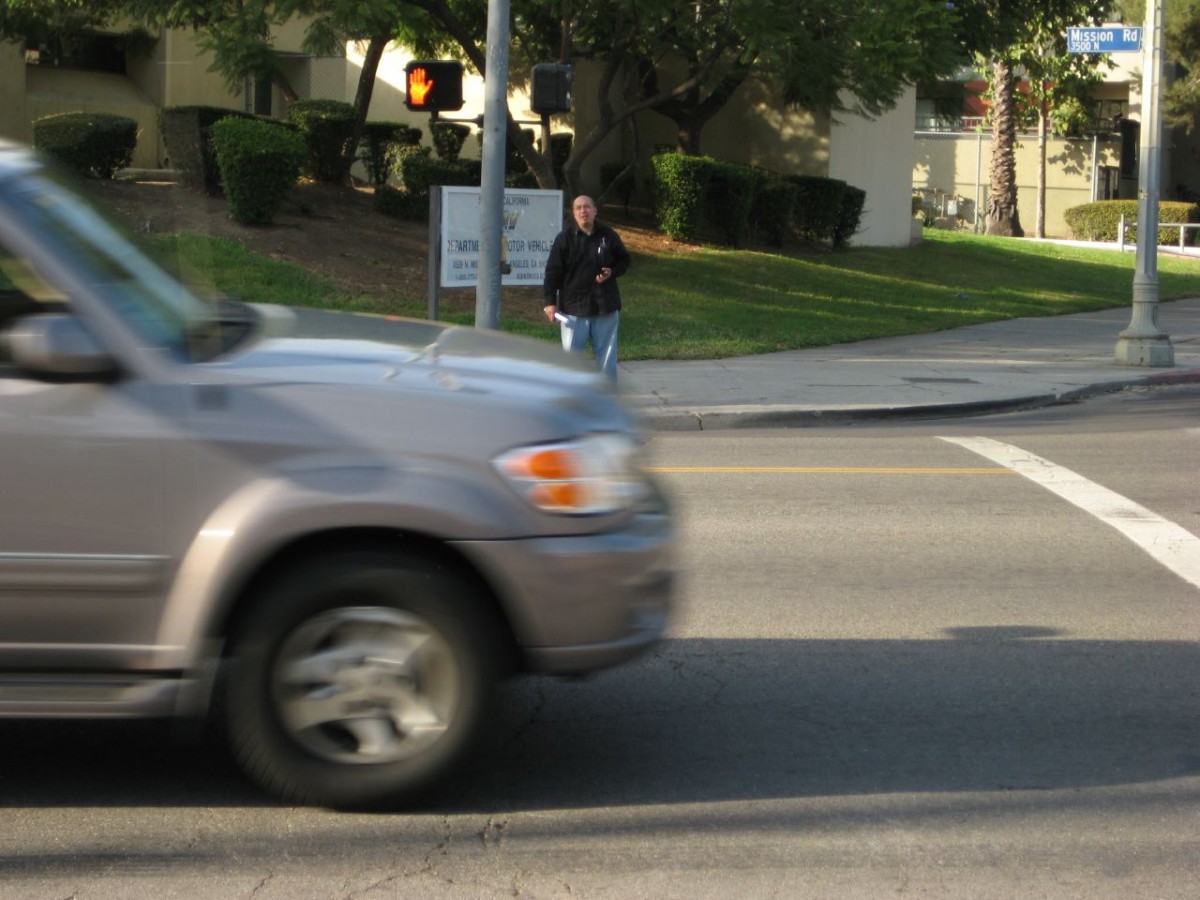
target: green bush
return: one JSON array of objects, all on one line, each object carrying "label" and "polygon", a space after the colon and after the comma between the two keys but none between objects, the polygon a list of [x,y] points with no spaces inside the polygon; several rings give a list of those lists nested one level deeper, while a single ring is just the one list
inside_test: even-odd
[{"label": "green bush", "polygon": [[463,146],[471,131],[470,126],[458,123],[436,121],[430,124],[431,137],[435,151],[439,159],[449,163],[457,163]]},{"label": "green bush", "polygon": [[840,180],[817,176],[792,175],[787,177],[797,188],[793,217],[795,231],[802,239],[816,243],[834,242],[843,207],[843,197],[847,184]]},{"label": "green bush", "polygon": [[782,247],[787,236],[793,231],[793,215],[798,189],[795,183],[773,173],[764,173],[764,177],[759,185],[751,215],[751,224],[754,231],[769,243],[777,247]]},{"label": "green bush", "polygon": [[[1124,215],[1127,223],[1125,239],[1128,243],[1137,241],[1138,202],[1134,200],[1110,200],[1087,203],[1067,209],[1063,215],[1074,239],[1093,241],[1117,241],[1119,237],[1119,219]],[[1200,208],[1195,203],[1175,201],[1159,201],[1159,224],[1200,222]],[[1160,246],[1178,244],[1178,231],[1160,227],[1157,242]],[[1186,229],[1185,240],[1189,244],[1195,241],[1195,229]]]},{"label": "green bush", "polygon": [[350,151],[358,113],[352,104],[341,101],[325,99],[301,99],[291,103],[287,109],[288,120],[298,127],[307,148],[306,172],[319,182],[340,183],[346,179],[351,160]]},{"label": "green bush", "polygon": [[252,119],[253,115],[238,110],[209,106],[178,106],[161,108],[158,118],[159,129],[166,151],[169,165],[180,174],[181,182],[190,188],[216,196],[221,193],[220,173],[211,139],[211,126],[221,119],[231,116]]},{"label": "green bush", "polygon": [[736,247],[747,232],[759,185],[766,175],[760,170],[738,164],[713,162],[705,200],[705,213],[707,221],[714,226],[726,245]]},{"label": "green bush", "polygon": [[397,148],[419,146],[423,131],[397,122],[376,121],[365,123],[359,146],[359,158],[366,168],[370,182],[375,185],[386,184],[392,173],[396,170],[398,163]]},{"label": "green bush", "polygon": [[306,157],[306,145],[303,137],[293,130],[264,120],[240,118],[231,116],[214,123],[210,130],[232,218],[244,224],[264,224],[270,222],[281,206],[288,192],[296,184]]},{"label": "green bush", "polygon": [[35,147],[83,176],[111,179],[116,171],[129,166],[137,141],[138,127],[136,121],[127,117],[101,113],[72,112],[44,117],[33,121],[33,142]]},{"label": "green bush", "polygon": [[423,203],[419,202],[406,191],[385,184],[376,186],[374,193],[373,204],[375,209],[382,214],[393,217],[413,221],[423,221],[428,219],[428,194],[425,195]]},{"label": "green bush", "polygon": [[428,221],[430,191],[436,185],[463,185],[470,186],[479,184],[477,169],[462,163],[454,163],[433,157],[429,147],[409,147],[399,158],[399,175],[404,190],[397,190],[385,185],[376,189],[375,208],[386,214],[415,221]]},{"label": "green bush", "polygon": [[703,216],[709,180],[713,173],[712,159],[669,152],[652,156],[654,197],[661,230],[676,240],[694,240],[698,235]]},{"label": "green bush", "polygon": [[847,184],[843,192],[842,201],[837,221],[832,236],[833,247],[843,247],[859,229],[866,196],[865,191]]}]

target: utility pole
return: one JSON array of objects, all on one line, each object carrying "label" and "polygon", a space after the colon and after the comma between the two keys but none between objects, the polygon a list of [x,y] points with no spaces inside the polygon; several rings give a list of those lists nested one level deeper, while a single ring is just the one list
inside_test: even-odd
[{"label": "utility pole", "polygon": [[504,177],[504,160],[506,144],[509,40],[509,0],[488,0],[488,13],[483,131],[480,209],[480,251],[476,290],[475,328],[498,329],[502,276],[501,272],[503,231]]},{"label": "utility pole", "polygon": [[1118,365],[1155,367],[1174,366],[1174,355],[1170,337],[1159,327],[1159,291],[1157,263],[1162,132],[1161,107],[1161,80],[1164,58],[1163,0],[1147,0],[1143,52],[1141,134],[1140,149],[1137,247],[1130,325],[1119,335],[1115,350],[1115,360]]}]

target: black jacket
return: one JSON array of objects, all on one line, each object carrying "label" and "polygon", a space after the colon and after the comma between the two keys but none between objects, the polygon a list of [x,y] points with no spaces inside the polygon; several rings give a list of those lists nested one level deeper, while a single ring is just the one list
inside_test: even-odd
[{"label": "black jacket", "polygon": [[[545,272],[544,285],[545,305],[556,305],[563,313],[579,316],[605,315],[621,309],[621,299],[616,279],[629,271],[630,256],[619,235],[611,228],[596,221],[590,236],[573,224],[556,236],[551,248]],[[604,266],[612,269],[612,277],[599,285],[595,279]]]}]

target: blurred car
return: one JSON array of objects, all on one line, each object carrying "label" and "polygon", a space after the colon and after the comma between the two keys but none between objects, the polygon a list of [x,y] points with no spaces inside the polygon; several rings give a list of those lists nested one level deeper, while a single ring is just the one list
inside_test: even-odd
[{"label": "blurred car", "polygon": [[0,715],[54,717],[220,716],[237,759],[252,778],[286,801],[352,808],[400,805],[429,790],[460,761],[485,722],[495,681],[513,673],[580,673],[619,663],[654,643],[665,627],[672,585],[670,519],[662,496],[641,466],[637,422],[596,372],[549,344],[418,320],[390,325],[388,342],[279,337],[280,309],[201,300],[24,148],[0,147]]}]

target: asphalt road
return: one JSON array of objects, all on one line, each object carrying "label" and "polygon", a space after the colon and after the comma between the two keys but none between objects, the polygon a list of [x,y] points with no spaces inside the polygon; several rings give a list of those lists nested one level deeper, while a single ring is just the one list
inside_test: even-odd
[{"label": "asphalt road", "polygon": [[[504,687],[493,736],[461,777],[432,808],[395,815],[348,815],[272,805],[245,784],[213,746],[146,723],[0,723],[0,897],[8,898],[745,897],[1191,898],[1200,882],[1200,590],[1187,566],[1200,524],[1195,478],[1200,390],[1180,388],[1102,398],[1080,406],[999,418],[871,427],[655,435],[649,449],[679,512],[683,598],[670,638],[644,660],[584,681],[523,680]],[[1015,447],[1005,465],[980,453]]]}]

